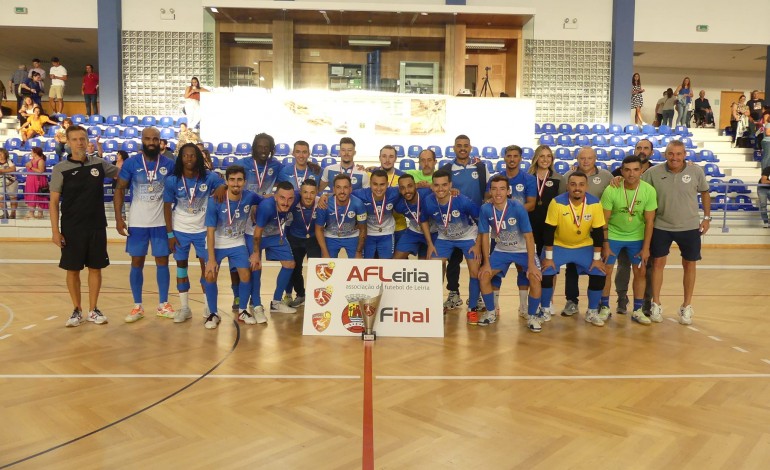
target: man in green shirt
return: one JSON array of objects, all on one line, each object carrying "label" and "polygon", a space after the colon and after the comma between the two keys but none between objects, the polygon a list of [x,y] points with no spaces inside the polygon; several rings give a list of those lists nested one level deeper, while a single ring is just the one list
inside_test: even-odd
[{"label": "man in green shirt", "polygon": [[606,281],[600,304],[599,316],[604,322],[610,317],[609,297],[611,290],[611,276],[616,258],[624,249],[631,260],[633,271],[633,311],[631,319],[643,325],[648,325],[652,322],[662,323],[660,312],[654,312],[648,318],[642,310],[646,280],[645,274],[647,261],[650,255],[650,247],[657,204],[657,194],[653,186],[641,180],[642,164],[640,157],[633,154],[623,160],[621,168],[624,183],[618,187],[608,186],[602,194],[601,201],[607,223],[605,227],[605,239],[602,252],[606,268]]},{"label": "man in green shirt", "polygon": [[419,155],[419,170],[409,170],[405,172],[412,176],[418,188],[430,188],[432,183],[433,175],[436,165],[436,159],[435,152],[430,149],[424,149]]}]

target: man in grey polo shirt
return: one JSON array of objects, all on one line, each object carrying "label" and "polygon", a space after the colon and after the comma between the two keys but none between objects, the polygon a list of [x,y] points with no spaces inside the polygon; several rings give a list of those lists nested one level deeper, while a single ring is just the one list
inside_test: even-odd
[{"label": "man in grey polo shirt", "polygon": [[[696,262],[701,259],[701,238],[708,230],[711,222],[709,186],[702,168],[696,165],[687,165],[685,145],[680,141],[672,141],[667,145],[665,155],[667,162],[649,169],[642,176],[642,180],[648,182],[656,189],[658,206],[650,251],[653,258],[653,300],[650,318],[662,316],[660,296],[663,279],[663,272],[672,242],[676,242],[682,254],[684,299],[679,309],[679,322],[684,325],[692,324],[693,309],[691,305],[696,276]],[[699,192],[701,196],[704,215],[702,222],[699,215],[698,196]]]},{"label": "man in grey polo shirt", "polygon": [[[592,195],[600,199],[605,189],[613,179],[613,175],[607,170],[596,167],[597,154],[593,148],[586,146],[580,149],[577,156],[577,169],[568,171],[564,176],[565,181],[569,181],[569,176],[575,171],[579,171],[587,174],[588,184],[587,192]],[[566,265],[565,286],[565,296],[567,300],[566,304],[561,313],[562,316],[571,316],[579,311],[578,304],[579,291],[578,282],[578,275],[576,267],[574,263],[569,263]]]}]

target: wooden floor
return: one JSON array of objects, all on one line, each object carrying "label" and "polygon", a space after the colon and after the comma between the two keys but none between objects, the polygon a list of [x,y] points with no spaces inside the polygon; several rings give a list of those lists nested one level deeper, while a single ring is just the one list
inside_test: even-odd
[{"label": "wooden floor", "polygon": [[[682,270],[675,267],[666,271],[663,323],[644,328],[617,314],[605,328],[592,327],[580,318],[554,318],[539,335],[528,332],[516,314],[518,299],[509,280],[503,290],[503,318],[490,328],[466,327],[461,309],[448,314],[445,339],[380,338],[373,347],[374,464],[377,469],[728,469],[767,469],[770,465],[770,336],[768,299],[770,252],[764,249],[706,250],[698,275],[693,328],[673,322],[680,298]],[[67,329],[63,325],[71,309],[53,244],[1,242],[0,283],[0,468],[39,469],[129,468],[144,469],[198,468],[321,469],[362,468],[362,410],[364,406],[364,349],[359,339],[302,337],[302,314],[274,314],[267,326],[243,326],[225,320],[217,331],[204,330],[201,317],[202,294],[193,294],[194,319],[182,325],[150,316],[132,325],[121,321],[132,305],[122,245],[110,244],[112,266],[106,270],[100,306],[111,323]],[[145,268],[146,305],[155,304],[153,267]],[[268,300],[278,268],[268,267],[263,278],[263,300]],[[221,305],[231,302],[229,286],[220,282]],[[556,306],[561,309],[564,297],[557,295]]]}]

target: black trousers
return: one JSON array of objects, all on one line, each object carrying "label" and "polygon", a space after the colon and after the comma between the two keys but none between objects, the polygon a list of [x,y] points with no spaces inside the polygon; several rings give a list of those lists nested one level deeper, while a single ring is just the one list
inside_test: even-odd
[{"label": "black trousers", "polygon": [[458,249],[454,249],[447,263],[446,273],[447,289],[450,291],[454,291],[459,292],[459,288],[460,266],[464,258],[462,250]]},{"label": "black trousers", "polygon": [[287,238],[293,253],[295,263],[295,267],[293,271],[290,284],[287,290],[288,292],[293,285],[294,290],[298,296],[305,297],[305,287],[303,273],[303,261],[306,255],[309,258],[321,258],[321,250],[315,237],[305,238],[299,238],[287,233]]}]

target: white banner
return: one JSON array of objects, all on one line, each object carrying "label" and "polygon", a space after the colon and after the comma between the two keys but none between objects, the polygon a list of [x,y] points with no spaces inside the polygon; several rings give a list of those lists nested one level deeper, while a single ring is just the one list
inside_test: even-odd
[{"label": "white banner", "polygon": [[360,336],[364,330],[363,317],[358,301],[382,293],[374,327],[377,336],[408,337],[444,337],[442,267],[440,261],[350,259],[335,259],[313,258],[308,263],[306,294],[303,334],[327,336]]}]

